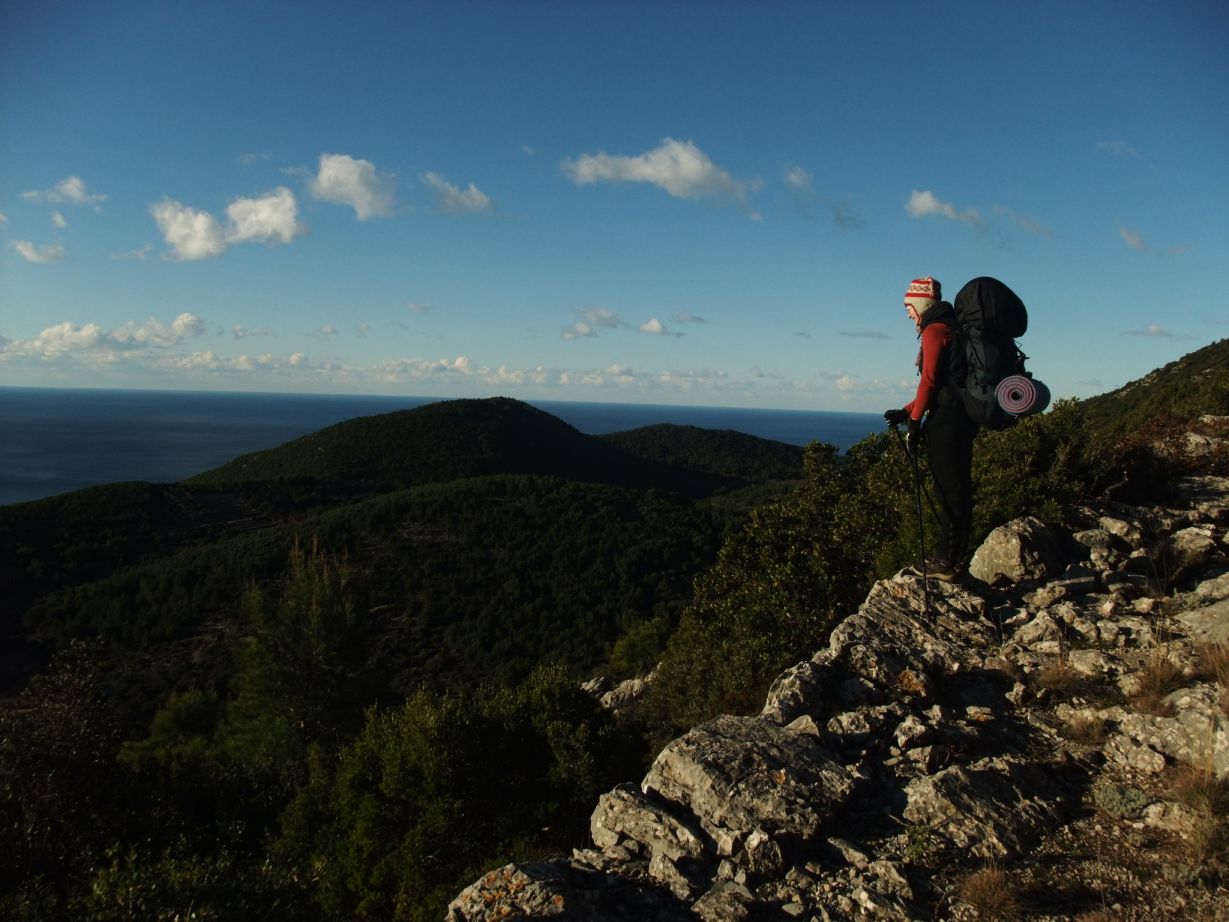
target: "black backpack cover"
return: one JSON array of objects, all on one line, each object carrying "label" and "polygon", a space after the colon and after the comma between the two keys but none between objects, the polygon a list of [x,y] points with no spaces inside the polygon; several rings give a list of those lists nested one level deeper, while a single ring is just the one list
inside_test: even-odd
[{"label": "black backpack cover", "polygon": [[1024,336],[1028,323],[1027,311],[1022,301],[1007,285],[992,277],[978,277],[965,284],[956,295],[954,306],[966,369],[963,384],[959,389],[966,411],[974,421],[989,429],[1004,429],[1014,425],[1018,417],[1004,410],[996,396],[996,390],[1004,379],[1014,375],[1031,377],[1024,367],[1025,356],[1015,343],[1015,337]]}]

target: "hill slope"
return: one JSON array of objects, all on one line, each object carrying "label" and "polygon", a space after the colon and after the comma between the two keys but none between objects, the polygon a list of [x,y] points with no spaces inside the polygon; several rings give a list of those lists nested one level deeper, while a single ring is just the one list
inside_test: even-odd
[{"label": "hill slope", "polygon": [[245,455],[187,482],[198,486],[229,487],[258,482],[312,481],[339,484],[374,491],[495,474],[536,474],[617,485],[654,486],[688,492],[711,490],[717,485],[713,478],[693,475],[626,455],[615,446],[582,433],[552,415],[507,397],[481,400],[452,400],[409,410],[346,421],[270,450]]},{"label": "hill slope", "polygon": [[1089,423],[1112,434],[1119,434],[1137,428],[1165,414],[1184,419],[1206,413],[1229,415],[1229,339],[1220,340],[1193,352],[1113,391],[1081,401],[1080,408]]},{"label": "hill slope", "polygon": [[777,480],[794,479],[801,476],[803,451],[801,447],[757,437],[731,430],[716,430],[684,425],[660,424],[602,436],[603,440],[631,455],[693,471],[752,480]]}]

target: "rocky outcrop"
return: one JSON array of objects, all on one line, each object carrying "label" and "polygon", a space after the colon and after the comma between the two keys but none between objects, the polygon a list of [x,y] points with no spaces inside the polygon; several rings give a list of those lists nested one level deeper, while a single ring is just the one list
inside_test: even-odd
[{"label": "rocky outcrop", "polygon": [[[593,847],[552,862],[502,867],[468,887],[448,908],[451,922],[503,919],[908,919],[932,917],[942,898],[936,868],[1017,859],[1077,815],[1102,777],[1149,776],[1177,763],[1193,764],[1229,779],[1229,719],[1224,688],[1197,668],[1201,645],[1229,637],[1229,575],[1223,568],[1229,548],[1229,481],[1194,477],[1182,485],[1186,508],[1137,508],[1111,504],[1071,509],[1063,528],[1026,518],[997,529],[976,553],[967,586],[929,583],[907,572],[875,584],[862,606],[834,630],[826,647],[778,677],[756,717],[718,716],[667,745],[639,785],[622,785],[601,798],[591,820]],[[1140,822],[1175,830],[1184,823],[1181,806],[1159,799],[1141,806]],[[1089,742],[1073,742],[1072,726],[1097,727]],[[1169,685],[1153,689],[1157,674],[1169,675]]]}]

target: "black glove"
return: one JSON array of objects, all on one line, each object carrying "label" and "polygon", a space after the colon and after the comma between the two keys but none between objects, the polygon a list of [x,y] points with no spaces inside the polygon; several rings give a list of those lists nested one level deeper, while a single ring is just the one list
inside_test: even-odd
[{"label": "black glove", "polygon": [[909,419],[909,415],[907,411],[903,409],[889,409],[883,413],[883,417],[890,426],[897,426],[904,423]]},{"label": "black glove", "polygon": [[921,421],[910,417],[908,423],[905,439],[905,444],[907,452],[913,457],[917,457],[921,439]]}]

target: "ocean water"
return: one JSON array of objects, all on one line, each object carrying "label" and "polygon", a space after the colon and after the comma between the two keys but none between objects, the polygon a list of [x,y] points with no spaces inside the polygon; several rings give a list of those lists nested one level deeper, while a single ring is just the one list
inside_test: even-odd
[{"label": "ocean water", "polygon": [[[23,502],[91,486],[122,481],[176,482],[210,469],[245,453],[270,448],[344,420],[425,405],[441,398],[123,390],[86,390],[0,387],[0,504]],[[816,439],[834,444],[842,451],[884,425],[879,414],[548,401],[531,402],[587,434],[606,434],[661,423],[735,430],[800,446]]]}]

